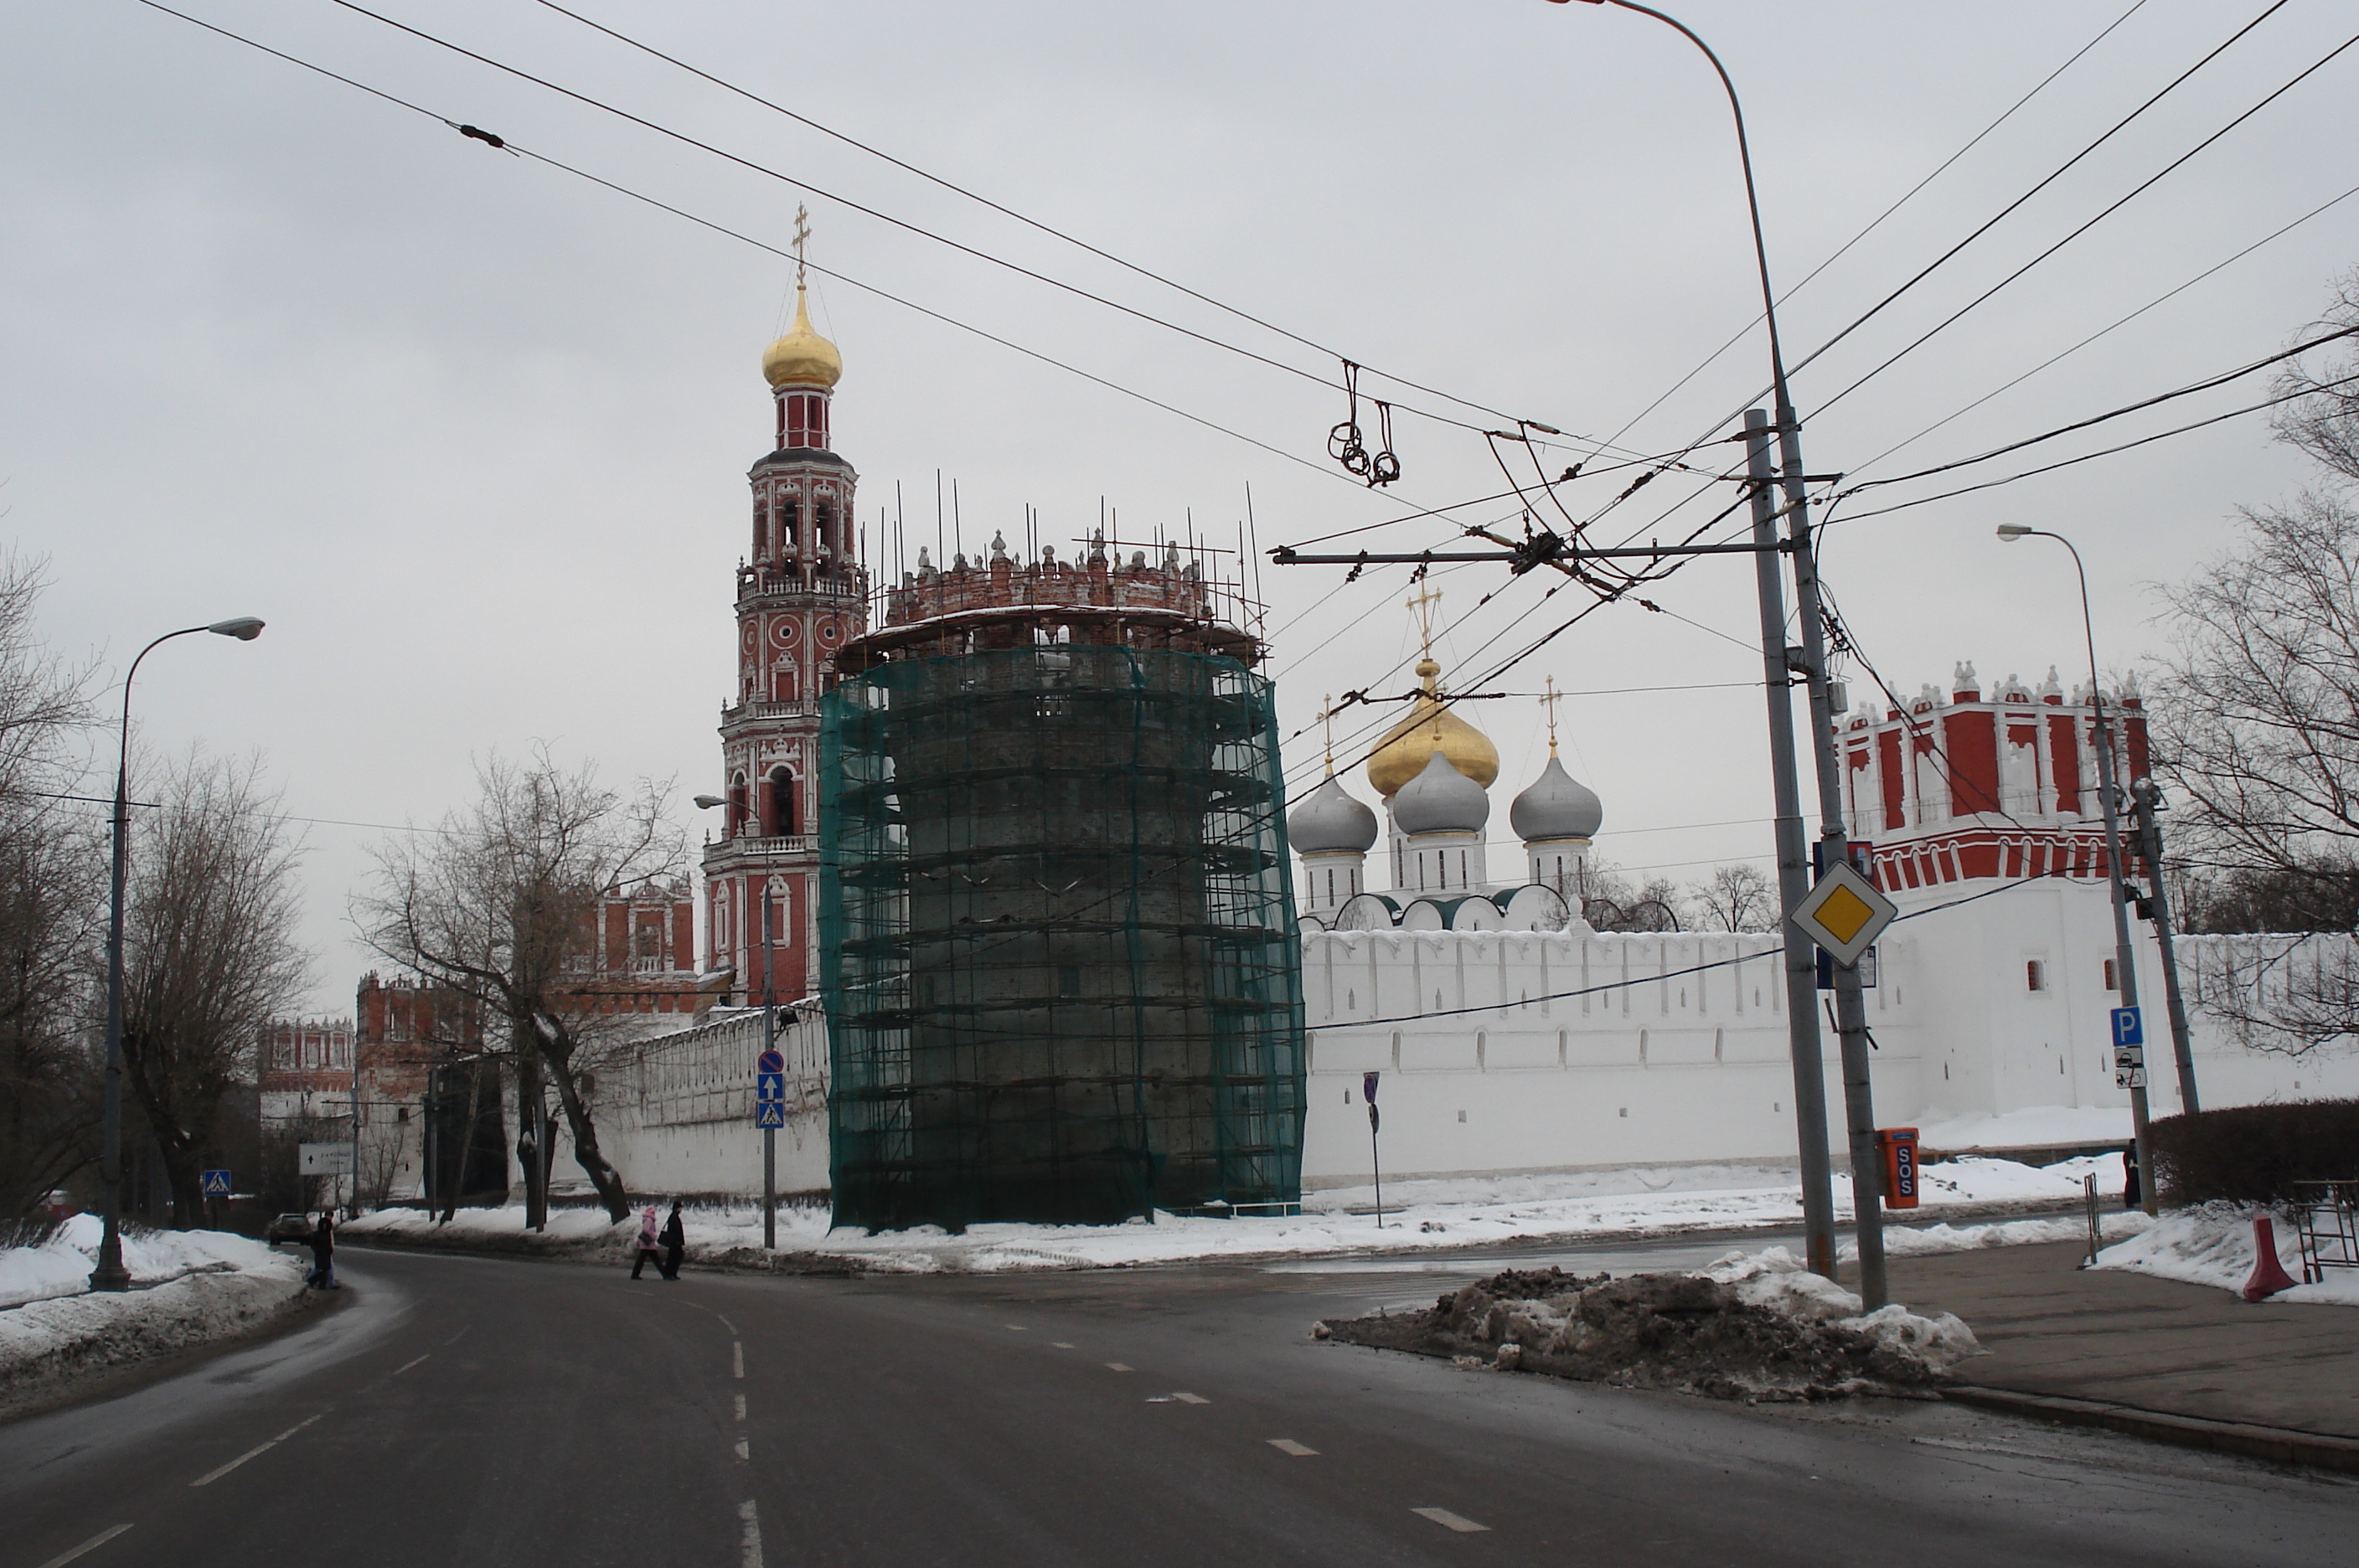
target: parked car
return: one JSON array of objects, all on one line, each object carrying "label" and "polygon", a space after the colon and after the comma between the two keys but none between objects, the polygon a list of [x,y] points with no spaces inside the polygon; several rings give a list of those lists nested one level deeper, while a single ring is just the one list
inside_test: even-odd
[{"label": "parked car", "polygon": [[311,1234],[313,1226],[310,1217],[306,1212],[280,1213],[269,1225],[266,1233],[266,1242],[274,1245],[282,1241],[299,1241],[307,1239]]}]

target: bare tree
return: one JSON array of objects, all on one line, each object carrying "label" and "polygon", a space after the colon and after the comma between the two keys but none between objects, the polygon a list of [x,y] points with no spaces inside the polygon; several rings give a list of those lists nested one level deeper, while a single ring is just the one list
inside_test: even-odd
[{"label": "bare tree", "polygon": [[1680,894],[1672,880],[1658,877],[1639,884],[1614,863],[1592,856],[1583,866],[1579,886],[1581,917],[1594,930],[1604,931],[1676,931],[1683,930]]},{"label": "bare tree", "polygon": [[251,1079],[255,1049],[265,1022],[289,1005],[309,978],[310,956],[295,941],[299,914],[296,872],[301,850],[276,797],[263,787],[259,760],[233,761],[193,754],[164,773],[160,810],[134,814],[125,924],[124,1061],[126,1083],[156,1138],[173,1200],[174,1224],[186,1228],[201,1214],[201,1165],[215,1138],[222,1102],[234,1083]]},{"label": "bare tree", "polygon": [[1776,922],[1777,900],[1775,885],[1758,866],[1747,861],[1717,866],[1710,877],[1693,884],[1690,896],[1691,906],[1699,914],[1699,922],[1733,932],[1770,930]]},{"label": "bare tree", "polygon": [[353,919],[369,944],[386,958],[467,997],[482,1011],[487,1044],[502,1023],[517,1087],[519,1151],[526,1171],[527,1223],[538,1228],[548,1214],[542,1079],[555,1088],[575,1157],[614,1220],[629,1213],[624,1182],[601,1151],[587,1082],[603,1058],[606,1019],[586,972],[601,898],[643,880],[676,875],[684,858],[684,838],[666,816],[669,787],[641,779],[627,795],[601,787],[591,763],[567,772],[539,746],[521,763],[495,755],[478,767],[477,801],[445,817],[436,831],[390,841],[378,850],[375,886],[353,903]]},{"label": "bare tree", "polygon": [[21,1215],[95,1160],[99,1080],[90,1031],[91,964],[101,924],[104,876],[103,831],[92,818],[56,797],[72,792],[82,770],[68,744],[87,719],[92,670],[70,665],[43,648],[34,625],[43,583],[38,562],[0,555],[0,1219]]},{"label": "bare tree", "polygon": [[[2180,794],[2169,873],[2189,898],[2185,909],[2190,929],[2351,932],[2359,904],[2359,356],[2345,353],[2326,367],[2295,366],[2278,388],[2298,397],[2280,409],[2277,433],[2321,466],[2321,484],[2277,506],[2243,508],[2244,538],[2185,583],[2164,590],[2173,647],[2149,707],[2158,771]],[[2249,1043],[2302,1051],[2359,1029],[2359,965],[2347,941],[2331,946],[2288,942],[2245,955],[2208,980],[2205,1004]],[[2359,328],[2359,272],[2343,279],[2327,324]]]}]

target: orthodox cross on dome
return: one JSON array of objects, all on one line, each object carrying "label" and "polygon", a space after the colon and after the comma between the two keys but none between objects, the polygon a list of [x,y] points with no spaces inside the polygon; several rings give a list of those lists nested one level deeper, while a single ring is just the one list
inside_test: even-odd
[{"label": "orthodox cross on dome", "polygon": [[798,203],[794,245],[797,265],[797,285],[799,291],[805,289],[807,282],[807,268],[806,247],[810,235],[807,206]]},{"label": "orthodox cross on dome", "polygon": [[1549,749],[1551,757],[1558,756],[1557,719],[1556,707],[1562,695],[1554,685],[1552,674],[1544,681],[1544,694],[1539,700],[1547,713]]},{"label": "orthodox cross on dome", "polygon": [[1421,584],[1418,593],[1405,602],[1405,606],[1412,610],[1418,618],[1422,654],[1428,659],[1431,656],[1433,607],[1439,604],[1443,594],[1428,584]]},{"label": "orthodox cross on dome", "polygon": [[1332,778],[1334,772],[1332,750],[1332,721],[1334,714],[1332,694],[1328,694],[1323,698],[1322,710],[1318,716],[1324,728],[1325,770],[1327,777]]}]

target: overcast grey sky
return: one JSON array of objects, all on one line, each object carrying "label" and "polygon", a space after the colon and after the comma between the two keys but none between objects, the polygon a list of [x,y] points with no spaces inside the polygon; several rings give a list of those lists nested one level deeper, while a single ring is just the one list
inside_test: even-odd
[{"label": "overcast grey sky", "polygon": [[[730,592],[747,531],[744,470],[769,443],[758,356],[790,296],[788,267],[767,255],[125,0],[17,3],[0,57],[5,158],[0,461],[9,537],[50,561],[49,636],[119,664],[158,630],[242,613],[271,622],[254,645],[192,638],[151,659],[137,701],[149,743],[265,750],[307,831],[315,1011],[345,1013],[361,966],[342,913],[379,824],[430,821],[469,794],[473,758],[543,739],[611,779],[678,777],[680,797],[718,785],[717,708],[732,689]],[[1642,415],[1749,320],[1758,302],[1725,103],[1701,55],[1645,16],[1538,0],[1138,5],[579,2],[577,8],[886,151],[1369,365],[1565,430],[1660,452],[1713,430],[1767,380],[1757,332]],[[1073,298],[442,51],[323,0],[184,0],[180,8],[777,245],[810,202],[815,261],[1268,444],[1252,446],[831,279],[817,282],[814,314],[844,353],[834,444],[858,468],[872,546],[898,486],[912,538],[931,537],[936,471],[956,478],[969,547],[1037,506],[1060,548],[1113,504],[1128,531],[1184,524],[1231,543],[1249,485],[1265,547],[1504,489],[1478,435],[1401,413],[1402,483],[1375,495],[1334,474],[1322,451],[1342,395]],[[2252,361],[2289,343],[2359,254],[2355,197],[1887,458],[1879,454],[2359,183],[2349,127],[2359,48],[2339,58],[1852,396],[1821,404],[2343,42],[2349,6],[2295,0],[1795,382],[1813,470],[1883,477],[1970,453]],[[1745,94],[1775,273],[1789,288],[2127,10],[2128,19],[1785,306],[1789,358],[1799,358],[2268,7],[2174,0],[1896,5],[1684,0]],[[2124,665],[2159,644],[2147,583],[2181,577],[2234,537],[2235,506],[2285,495],[2307,477],[2256,414],[2055,474],[1845,527],[1843,516],[1945,486],[1895,487],[1838,509],[1825,567],[1867,655],[1906,692],[1972,658],[1986,680],[2080,657],[2068,559],[1991,536],[2010,519],[2071,532],[2090,560],[2102,654]],[[382,0],[386,13],[861,202],[1285,363],[1332,376],[1332,360],[1096,260],[607,39],[528,0]],[[1563,709],[1569,763],[1607,802],[1601,853],[1684,878],[1768,847],[1757,689],[1577,697]],[[1500,683],[1515,691],[1740,683],[1758,676],[1748,567],[1712,561],[1647,593],[1673,616],[1620,604],[1591,616]],[[1407,686],[1406,573],[1264,569],[1285,720],[1308,726],[1325,692]],[[1481,566],[1441,573],[1444,663],[1470,677],[1579,604]],[[1504,753],[1493,826],[1546,755],[1536,705],[1504,700],[1469,709]],[[2041,450],[2065,456],[2259,400],[2258,376]],[[1670,477],[1611,513],[1600,531],[1669,538],[1708,514]],[[1397,549],[1447,541],[1453,529],[1429,517],[1362,537]],[[1566,487],[1576,512],[1603,507],[1627,473]],[[1418,392],[1401,401],[1496,424]],[[1288,756],[1315,772],[1315,728]]]}]

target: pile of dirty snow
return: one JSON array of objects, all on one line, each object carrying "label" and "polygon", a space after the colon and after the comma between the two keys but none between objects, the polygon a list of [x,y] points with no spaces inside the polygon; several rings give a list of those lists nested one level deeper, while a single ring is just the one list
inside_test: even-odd
[{"label": "pile of dirty snow", "polygon": [[[2240,1292],[2251,1277],[2257,1259],[2253,1219],[2260,1212],[2271,1214],[2278,1259],[2288,1276],[2299,1281],[2303,1277],[2300,1247],[2293,1222],[2285,1213],[2223,1200],[2164,1214],[2149,1230],[2100,1252],[2096,1268],[2133,1271]],[[2359,1305],[2359,1269],[2324,1269],[2321,1283],[2299,1284],[2267,1299],[2273,1301]]]},{"label": "pile of dirty snow", "polygon": [[[247,1331],[301,1303],[307,1262],[274,1254],[261,1244],[223,1233],[195,1232],[143,1236],[125,1238],[125,1255],[137,1287],[126,1292],[86,1292],[91,1257],[64,1241],[10,1253],[41,1252],[60,1247],[80,1262],[82,1294],[53,1293],[0,1312],[0,1412],[48,1399],[80,1378]],[[8,1276],[60,1283],[47,1257]],[[169,1268],[178,1274],[153,1284],[158,1274]],[[92,1222],[90,1245],[96,1251],[96,1222]]]},{"label": "pile of dirty snow", "polygon": [[1861,1298],[1808,1269],[1783,1247],[1754,1254],[1734,1252],[1694,1273],[1570,1276],[1558,1269],[1506,1271],[1439,1298],[1433,1310],[1321,1323],[1313,1333],[1349,1343],[1451,1356],[1462,1366],[1541,1372],[1580,1380],[1676,1390],[1750,1401],[1921,1393],[1940,1380],[1948,1367],[1980,1350],[1969,1328],[1951,1313],[1928,1318],[1894,1304],[1863,1315]]}]

